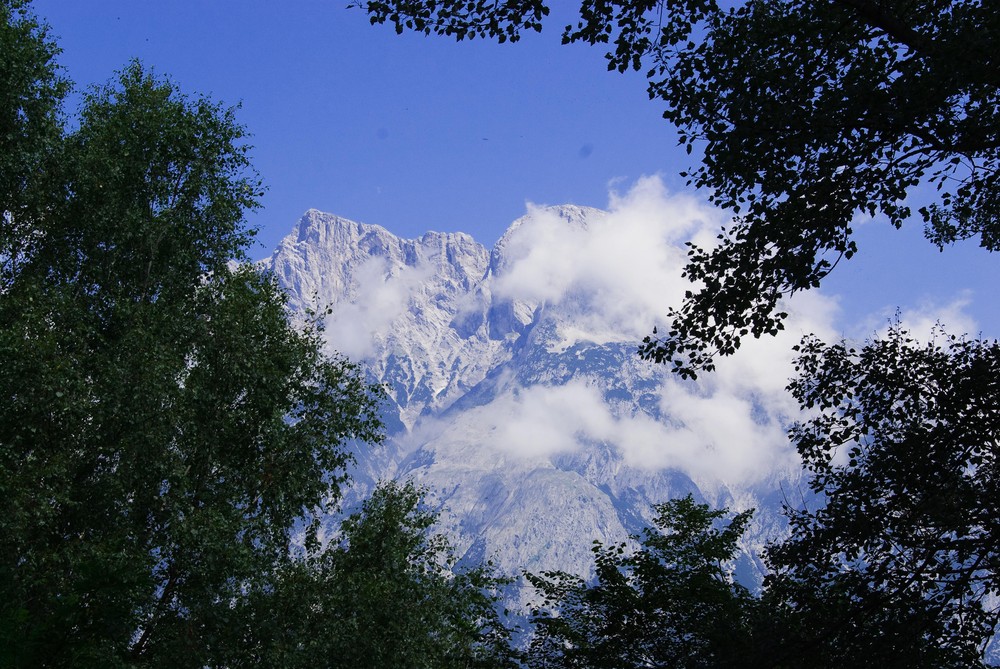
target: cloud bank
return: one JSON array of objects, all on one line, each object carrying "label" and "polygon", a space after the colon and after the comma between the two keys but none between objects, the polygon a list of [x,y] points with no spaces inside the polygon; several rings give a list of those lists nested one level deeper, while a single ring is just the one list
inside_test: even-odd
[{"label": "cloud bank", "polygon": [[536,304],[563,304],[574,309],[576,325],[596,341],[640,340],[671,304],[677,304],[687,286],[679,277],[686,260],[685,240],[709,245],[724,221],[720,213],[691,197],[668,194],[659,177],[645,177],[624,194],[612,193],[607,214],[588,218],[586,227],[567,223],[556,210],[529,205],[527,218],[511,234],[505,249],[508,263],[506,271],[496,278],[492,288],[495,296]]},{"label": "cloud bank", "polygon": [[[563,385],[516,388],[502,394],[487,406],[477,407],[463,422],[464,439],[474,441],[482,448],[493,450],[518,461],[538,464],[558,455],[581,453],[597,444],[610,444],[617,450],[625,466],[648,471],[671,469],[682,471],[700,485],[740,485],[756,483],[778,472],[794,472],[799,464],[786,442],[781,422],[752,400],[724,391],[705,393],[685,389],[668,379],[662,389],[661,401],[670,419],[661,421],[645,413],[622,412],[605,401],[601,387],[587,379],[574,379]],[[449,426],[439,424],[430,429],[439,434]]]}]

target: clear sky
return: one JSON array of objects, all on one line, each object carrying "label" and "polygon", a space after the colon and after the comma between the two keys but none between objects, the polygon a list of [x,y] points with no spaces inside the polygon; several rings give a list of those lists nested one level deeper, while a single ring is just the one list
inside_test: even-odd
[{"label": "clear sky", "polygon": [[[384,226],[401,237],[415,237],[427,230],[464,231],[490,246],[525,209],[525,203],[607,206],[609,189],[625,190],[643,175],[660,174],[668,189],[681,190],[684,182],[676,174],[690,164],[656,103],[648,101],[641,75],[608,73],[599,49],[559,43],[560,16],[540,35],[528,35],[520,44],[455,43],[442,38],[395,34],[389,27],[369,25],[363,11],[345,8],[346,0],[139,0],[35,0],[35,11],[48,21],[64,52],[59,60],[79,86],[102,83],[133,57],[176,80],[184,90],[242,106],[238,117],[253,135],[253,159],[269,190],[251,222],[261,228],[255,257],[265,257],[308,207]],[[919,223],[900,234],[874,222],[861,231],[859,257],[838,269],[823,290],[839,296],[851,319],[880,318],[893,306],[929,311],[960,307],[987,336],[1000,336],[1000,305],[993,291],[1000,283],[1000,256],[991,256],[970,244],[940,254],[921,238]]]}]

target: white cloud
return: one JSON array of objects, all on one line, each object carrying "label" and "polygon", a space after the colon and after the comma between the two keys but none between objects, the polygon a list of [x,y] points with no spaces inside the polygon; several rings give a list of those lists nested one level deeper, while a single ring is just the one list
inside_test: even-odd
[{"label": "white cloud", "polygon": [[330,347],[355,360],[363,359],[374,354],[379,339],[387,334],[393,322],[405,313],[411,296],[420,289],[428,274],[428,268],[405,266],[391,266],[388,260],[382,257],[372,257],[358,267],[351,278],[350,302],[344,301],[337,304],[325,323],[325,337]]},{"label": "white cloud", "polygon": [[[574,378],[564,385],[519,387],[508,378],[499,385],[505,389],[489,404],[475,408],[459,430],[469,439],[503,457],[537,460],[580,451],[596,443],[614,444],[627,466],[649,470],[677,469],[701,484],[753,484],[781,471],[796,471],[798,460],[784,433],[797,408],[785,389],[793,373],[794,345],[807,332],[831,338],[838,309],[836,301],[814,291],[798,295],[783,307],[790,315],[779,337],[747,338],[737,355],[718,361],[718,370],[695,383],[681,382],[666,369],[649,364],[652,375],[660,375],[660,410],[669,420],[661,421],[632,407],[604,402],[602,380]],[[639,341],[692,286],[680,276],[687,259],[684,243],[690,239],[703,246],[711,246],[724,220],[720,213],[689,196],[670,195],[657,177],[643,179],[625,193],[612,193],[607,214],[586,217],[587,227],[569,222],[554,209],[534,208],[509,237],[505,251],[508,266],[491,287],[496,298],[548,304],[559,313],[560,335],[566,340]],[[432,430],[450,429],[438,423]]]},{"label": "white cloud", "polygon": [[722,384],[702,384],[700,388],[694,388],[675,379],[668,379],[662,388],[661,409],[670,416],[673,425],[663,447],[669,466],[685,471],[693,480],[700,481],[717,479],[731,485],[750,484],[766,478],[775,472],[794,469],[798,461],[786,438],[784,424],[788,417],[780,401],[777,407],[769,404],[766,398],[756,397],[751,393],[740,393]]},{"label": "white cloud", "polygon": [[581,452],[597,443],[611,444],[618,450],[625,466],[652,471],[670,469],[681,470],[700,485],[748,485],[766,479],[778,471],[796,471],[798,459],[786,440],[781,417],[768,412],[770,408],[750,396],[739,396],[727,388],[698,386],[680,382],[665,372],[661,404],[670,421],[660,421],[647,414],[613,406],[604,401],[600,385],[578,377],[561,386],[509,387],[489,404],[472,409],[457,422],[427,421],[419,428],[413,443],[442,441],[467,443],[522,462],[543,462],[554,456]]},{"label": "white cloud", "polygon": [[614,421],[603,402],[598,389],[587,385],[584,380],[574,380],[565,385],[552,387],[532,386],[506,394],[490,405],[487,411],[494,436],[492,445],[510,454],[525,457],[547,456],[579,450],[584,439],[602,438],[614,431]]},{"label": "white cloud", "polygon": [[938,325],[943,326],[948,334],[977,336],[979,332],[979,326],[974,317],[967,311],[972,304],[972,295],[970,291],[963,291],[948,302],[942,303],[931,300],[923,300],[915,305],[902,308],[897,311],[886,309],[868,317],[856,331],[856,338],[862,339],[885,335],[890,325],[898,319],[901,326],[921,341],[929,341]]},{"label": "white cloud", "polygon": [[679,277],[686,260],[686,252],[681,243],[691,238],[709,244],[723,221],[721,214],[691,197],[668,194],[659,178],[647,176],[625,194],[612,193],[607,215],[589,218],[587,228],[569,224],[553,210],[530,206],[528,217],[511,235],[506,251],[509,264],[506,271],[496,279],[493,290],[498,297],[534,303],[573,303],[580,317],[576,324],[582,332],[593,331],[599,341],[641,339],[662,316],[668,305],[677,303],[689,285]]},{"label": "white cloud", "polygon": [[828,335],[836,306],[818,295],[810,299],[802,315],[792,310],[789,330],[776,337],[748,341],[737,355],[722,360],[715,374],[705,374],[695,383],[680,380],[663,367],[649,367],[659,379],[659,407],[666,420],[659,420],[630,406],[603,400],[605,379],[573,378],[564,385],[519,387],[510,377],[498,381],[501,391],[491,403],[469,410],[458,427],[439,422],[425,422],[418,442],[434,441],[455,428],[463,441],[511,459],[540,462],[561,454],[578,453],[600,442],[614,445],[626,466],[653,471],[672,469],[682,471],[700,486],[749,486],[782,473],[792,474],[798,470],[798,458],[786,437],[785,428],[797,416],[797,405],[784,389],[793,373],[794,346],[803,330]]}]

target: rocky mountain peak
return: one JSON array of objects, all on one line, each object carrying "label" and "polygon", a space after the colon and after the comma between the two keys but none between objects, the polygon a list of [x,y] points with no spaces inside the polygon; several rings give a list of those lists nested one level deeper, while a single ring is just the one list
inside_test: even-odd
[{"label": "rocky mountain peak", "polygon": [[[601,328],[595,302],[583,293],[604,290],[586,271],[584,285],[553,292],[511,290],[510,273],[522,274],[525,258],[537,264],[574,250],[542,248],[554,240],[584,238],[605,222],[608,212],[570,205],[535,209],[513,223],[490,251],[466,234],[429,232],[416,239],[401,239],[386,230],[310,209],[267,262],[289,293],[293,309],[332,307],[325,332],[329,346],[363,363],[373,378],[387,385],[391,399],[389,446],[377,453],[359,452],[355,478],[361,495],[369,482],[384,477],[410,477],[427,486],[445,511],[441,523],[470,560],[486,555],[514,574],[522,568],[587,570],[592,539],[610,543],[624,540],[650,518],[650,504],[691,492],[702,500],[740,510],[752,506],[764,507],[747,542],[758,545],[783,530],[775,483],[796,479],[797,461],[788,456],[781,421],[757,400],[752,383],[706,387],[680,384],[664,370],[637,359],[634,342],[591,336]],[[731,409],[722,420],[710,407],[713,402]],[[752,576],[758,568],[749,560],[740,567]],[[761,450],[751,458],[741,447]]]}]

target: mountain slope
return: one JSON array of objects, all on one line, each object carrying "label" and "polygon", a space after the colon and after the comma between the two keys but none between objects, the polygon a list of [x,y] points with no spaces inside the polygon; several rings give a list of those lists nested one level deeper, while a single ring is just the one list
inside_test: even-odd
[{"label": "mountain slope", "polygon": [[[468,560],[491,558],[506,571],[561,569],[581,573],[589,571],[592,541],[623,542],[650,518],[650,504],[689,493],[714,505],[760,509],[746,540],[747,555],[784,530],[779,510],[783,496],[799,490],[799,467],[782,433],[792,409],[785,394],[790,343],[762,343],[701,384],[681,382],[635,356],[639,337],[684,287],[679,277],[684,251],[675,244],[682,234],[698,234],[712,219],[685,200],[670,203],[678,221],[650,221],[641,202],[625,202],[610,212],[572,206],[537,208],[515,222],[490,251],[465,234],[430,233],[409,241],[380,228],[309,210],[267,262],[289,293],[296,311],[331,309],[325,333],[331,347],[364,362],[373,377],[386,383],[390,394],[388,446],[377,452],[358,452],[358,495],[379,477],[411,477],[429,488],[442,510],[442,525]],[[748,556],[737,567],[742,579],[758,580],[760,570]],[[826,326],[822,319],[802,324],[816,330]],[[649,248],[632,240],[650,239]]]}]

